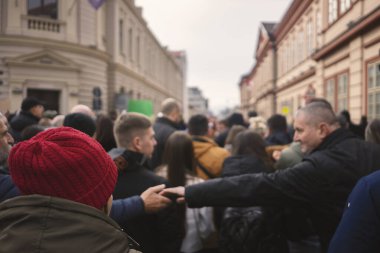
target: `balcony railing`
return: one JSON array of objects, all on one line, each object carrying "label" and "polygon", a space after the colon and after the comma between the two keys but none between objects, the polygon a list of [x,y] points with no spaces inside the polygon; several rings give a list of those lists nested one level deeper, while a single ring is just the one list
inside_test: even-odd
[{"label": "balcony railing", "polygon": [[48,32],[60,33],[62,29],[62,24],[63,26],[64,22],[48,18],[33,16],[28,16],[24,15],[23,17],[22,15],[23,20],[26,21],[26,25],[28,30],[32,30]]}]

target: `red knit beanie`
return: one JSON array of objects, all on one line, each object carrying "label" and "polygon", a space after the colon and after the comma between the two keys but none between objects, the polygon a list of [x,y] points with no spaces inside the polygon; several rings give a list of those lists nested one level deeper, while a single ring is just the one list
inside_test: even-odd
[{"label": "red knit beanie", "polygon": [[43,131],[28,141],[21,142],[12,148],[9,157],[9,164],[10,172],[15,184],[23,194],[38,194],[63,198],[85,204],[99,209],[105,206],[114,189],[117,178],[117,170],[113,161],[98,142],[85,134],[70,127],[61,127]]}]

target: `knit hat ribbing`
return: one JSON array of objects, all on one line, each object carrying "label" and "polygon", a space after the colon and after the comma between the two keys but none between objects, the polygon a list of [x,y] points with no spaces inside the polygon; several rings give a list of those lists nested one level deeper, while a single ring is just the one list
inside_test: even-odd
[{"label": "knit hat ribbing", "polygon": [[46,130],[31,139],[27,141],[21,142],[12,148],[9,157],[9,164],[10,172],[15,184],[23,194],[38,194],[63,198],[92,206],[98,209],[106,205],[107,201],[114,189],[117,177],[117,170],[115,164],[99,143],[85,134],[70,127],[61,127]]}]

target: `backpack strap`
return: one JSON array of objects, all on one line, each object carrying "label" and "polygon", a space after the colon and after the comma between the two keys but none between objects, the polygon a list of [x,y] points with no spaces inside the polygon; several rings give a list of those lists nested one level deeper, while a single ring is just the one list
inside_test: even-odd
[{"label": "backpack strap", "polygon": [[196,159],[196,163],[201,170],[211,179],[215,178],[215,176],[210,173],[207,168],[200,163],[198,159]]}]

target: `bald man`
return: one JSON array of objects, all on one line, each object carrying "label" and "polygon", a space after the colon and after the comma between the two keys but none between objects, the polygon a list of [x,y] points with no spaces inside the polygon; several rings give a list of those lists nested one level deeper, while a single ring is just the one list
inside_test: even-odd
[{"label": "bald man", "polygon": [[149,166],[152,170],[156,168],[162,164],[162,157],[166,142],[170,135],[178,129],[178,124],[181,119],[181,108],[179,103],[175,99],[171,98],[168,98],[163,101],[161,105],[161,109],[162,117],[158,117],[155,122],[153,126],[157,143],[154,150],[152,157],[150,161]]}]

